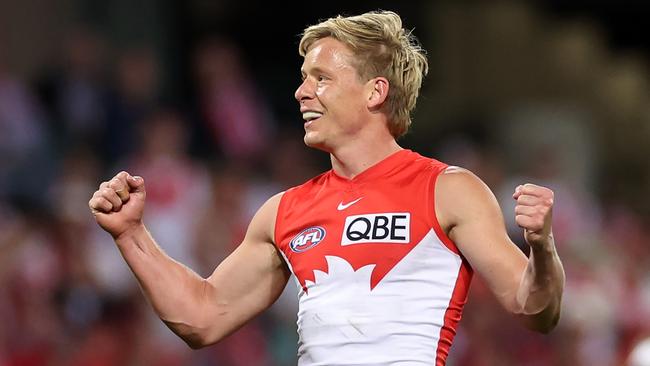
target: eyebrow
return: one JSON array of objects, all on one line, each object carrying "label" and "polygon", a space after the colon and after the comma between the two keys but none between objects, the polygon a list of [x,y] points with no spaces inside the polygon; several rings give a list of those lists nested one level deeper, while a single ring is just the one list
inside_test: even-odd
[{"label": "eyebrow", "polygon": [[[326,70],[320,67],[316,66],[309,70],[311,74],[317,73],[315,74],[322,73],[329,75],[331,73]],[[301,68],[301,76],[304,78],[307,74],[307,73],[304,68]]]}]

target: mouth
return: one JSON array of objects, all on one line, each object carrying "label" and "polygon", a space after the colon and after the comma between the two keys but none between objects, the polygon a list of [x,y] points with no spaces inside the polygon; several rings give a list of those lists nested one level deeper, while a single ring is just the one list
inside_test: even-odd
[{"label": "mouth", "polygon": [[311,111],[306,111],[302,113],[303,119],[305,122],[305,127],[309,125],[314,121],[321,117],[323,114],[319,112]]}]

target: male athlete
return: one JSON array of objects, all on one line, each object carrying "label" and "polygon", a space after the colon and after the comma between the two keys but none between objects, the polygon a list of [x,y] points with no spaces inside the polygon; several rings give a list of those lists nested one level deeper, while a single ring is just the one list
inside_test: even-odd
[{"label": "male athlete", "polygon": [[99,225],[110,233],[159,317],[192,347],[200,347],[220,341],[276,301],[293,272],[300,288],[298,323],[300,365],[444,365],[461,314],[473,270],[483,277],[503,307],[532,329],[548,333],[558,322],[565,275],[554,245],[551,227],[553,192],[530,183],[516,187],[513,197],[517,202],[515,219],[531,249],[528,259],[508,238],[499,206],[490,190],[472,172],[433,160],[401,148],[396,141],[407,129],[428,61],[410,33],[404,30],[399,16],[391,12],[373,12],[358,16],[333,18],[306,29],[300,43],[303,81],[295,93],[304,120],[305,144],[329,153],[333,169],[299,186],[271,197],[254,216],[242,244],[205,280],[162,252],[141,221],[145,202],[144,179],[123,172],[101,185],[88,203]]}]

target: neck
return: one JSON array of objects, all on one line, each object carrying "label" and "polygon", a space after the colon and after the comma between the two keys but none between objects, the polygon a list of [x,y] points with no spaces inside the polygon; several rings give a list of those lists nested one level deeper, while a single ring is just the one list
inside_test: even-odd
[{"label": "neck", "polygon": [[351,179],[370,167],[396,152],[403,149],[397,143],[391,136],[381,141],[377,141],[353,144],[342,147],[330,153],[330,156],[333,170],[340,176]]}]

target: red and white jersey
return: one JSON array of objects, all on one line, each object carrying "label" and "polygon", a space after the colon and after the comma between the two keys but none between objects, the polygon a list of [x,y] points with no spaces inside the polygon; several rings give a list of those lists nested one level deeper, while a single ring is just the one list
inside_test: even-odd
[{"label": "red and white jersey", "polygon": [[472,274],[471,269],[454,244],[441,229],[435,214],[434,193],[436,178],[448,165],[407,150],[400,150],[352,179],[342,178],[331,170],[285,192],[279,206],[275,230],[276,243],[296,278],[300,289],[298,320],[299,343],[298,348],[299,365],[444,365],[465,303]]}]

